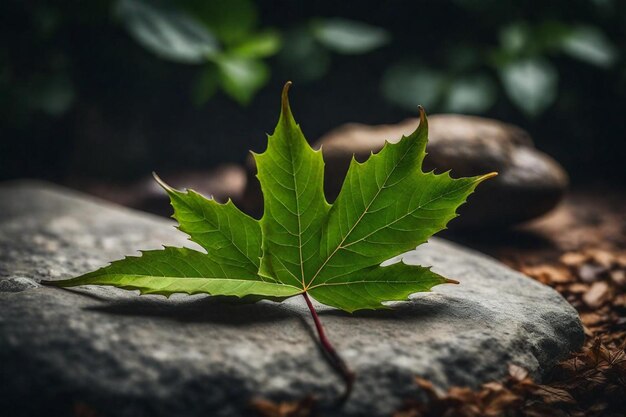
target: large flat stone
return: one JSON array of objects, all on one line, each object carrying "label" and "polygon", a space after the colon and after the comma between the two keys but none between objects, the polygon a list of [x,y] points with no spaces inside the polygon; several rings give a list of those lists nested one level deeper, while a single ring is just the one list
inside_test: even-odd
[{"label": "large flat stone", "polygon": [[[340,394],[341,384],[318,349],[305,306],[299,297],[280,304],[267,301],[249,304],[205,296],[139,296],[134,293],[107,287],[84,287],[72,291],[36,285],[38,281],[63,278],[85,272],[140,249],[158,248],[161,244],[192,245],[167,220],[127,210],[43,183],[21,182],[0,185],[0,409],[12,416],[71,415],[77,404],[87,405],[101,416],[216,416],[247,415],[249,398],[258,395],[279,399],[298,398],[311,393],[324,400]],[[462,282],[457,286],[438,286],[433,292],[414,295],[411,302],[398,303],[392,310],[351,315],[320,306],[322,319],[342,355],[358,374],[353,396],[343,408],[329,410],[323,415],[389,415],[405,398],[415,395],[413,375],[426,377],[442,388],[452,384],[472,386],[504,376],[508,362],[527,368],[538,379],[561,357],[581,344],[584,335],[576,313],[559,294],[487,257],[435,238],[429,243],[403,256],[406,262],[433,265],[436,271]]]}]

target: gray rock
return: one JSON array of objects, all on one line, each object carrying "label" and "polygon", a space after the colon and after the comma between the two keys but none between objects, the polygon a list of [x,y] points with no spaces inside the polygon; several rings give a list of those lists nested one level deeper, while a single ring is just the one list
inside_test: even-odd
[{"label": "gray rock", "polygon": [[[41,286],[18,292],[0,292],[0,410],[12,416],[72,415],[76,406],[96,411],[98,416],[216,416],[249,415],[248,402],[254,395],[277,399],[297,399],[313,392],[324,403],[340,393],[342,386],[318,349],[306,308],[299,296],[280,305],[269,301],[243,303],[217,297],[175,295],[168,299],[158,296],[141,296],[115,288],[91,286],[68,290]],[[417,393],[412,381],[414,374],[430,379],[441,389],[452,384],[473,386],[504,376],[508,363],[520,364],[540,379],[566,353],[580,346],[584,337],[576,311],[555,291],[517,273],[490,258],[435,238],[429,243],[403,256],[406,262],[433,265],[435,270],[462,283],[438,287],[431,293],[416,294],[410,302],[398,303],[389,311],[348,314],[318,305],[329,335],[358,375],[353,395],[343,408],[328,408],[324,416],[387,415]],[[0,279],[19,276],[37,281],[59,279],[89,271],[115,258],[164,244],[191,245],[168,221],[117,207],[43,184],[25,182],[0,185]]]},{"label": "gray rock", "polygon": [[0,279],[0,292],[18,292],[23,291],[34,288],[38,288],[39,284],[31,279],[23,277],[9,277]]},{"label": "gray rock", "polygon": [[[479,175],[497,170],[499,176],[481,185],[478,190],[460,210],[461,217],[450,224],[455,229],[499,228],[512,225],[532,219],[549,211],[560,201],[567,187],[568,177],[562,167],[550,157],[535,148],[529,135],[520,128],[494,120],[470,116],[443,114],[429,117],[429,136],[428,155],[425,161],[425,170],[435,169],[439,172],[451,170],[454,177]],[[353,154],[359,162],[366,160],[372,152],[378,152],[386,141],[394,142],[411,133],[419,125],[419,119],[408,119],[395,125],[370,126],[359,124],[347,124],[328,133],[318,140],[314,147],[322,147],[326,164],[325,185],[326,194],[330,201],[334,200],[341,187]],[[251,211],[262,204],[257,182],[250,173],[244,202]],[[248,160],[249,173],[255,172],[254,161]]]}]

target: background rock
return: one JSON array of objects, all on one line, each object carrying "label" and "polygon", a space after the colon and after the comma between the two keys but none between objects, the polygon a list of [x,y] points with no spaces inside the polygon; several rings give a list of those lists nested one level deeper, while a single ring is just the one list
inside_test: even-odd
[{"label": "background rock", "polygon": [[[442,171],[451,170],[454,177],[479,175],[494,171],[500,175],[480,186],[478,190],[460,210],[461,216],[452,223],[451,227],[469,229],[505,227],[537,217],[549,211],[561,200],[568,183],[567,175],[557,162],[535,148],[529,135],[520,128],[494,120],[471,116],[441,114],[429,117],[429,142],[424,169]],[[352,156],[361,162],[366,160],[372,152],[378,152],[386,141],[397,142],[402,136],[412,133],[419,124],[419,119],[408,119],[398,124],[374,126],[359,124],[347,124],[327,133],[315,143],[314,148],[322,147],[326,164],[325,187],[327,198],[333,202],[340,189]],[[258,183],[253,176],[255,171],[254,160],[248,158],[248,182],[244,205],[248,210],[256,213],[262,210],[261,196]]]},{"label": "background rock", "polygon": [[[121,205],[164,216],[169,216],[172,212],[168,197],[162,190],[151,174],[131,183],[121,184],[114,184],[104,181],[77,181],[72,184],[73,187]],[[234,200],[241,200],[247,180],[245,170],[242,166],[234,164],[224,164],[210,170],[202,170],[158,173],[166,183],[177,189],[192,189],[206,196],[212,196],[216,201],[225,202],[230,198]]]},{"label": "background rock", "polygon": [[[205,296],[140,297],[134,293],[107,287],[86,287],[68,290],[42,286],[18,292],[0,292],[0,378],[3,382],[0,409],[13,417],[38,415],[71,416],[77,407],[93,411],[99,416],[216,416],[249,415],[248,402],[255,394],[276,399],[297,399],[311,393],[326,401],[339,393],[342,385],[319,352],[306,308],[298,297],[281,304],[265,301],[249,304]],[[414,374],[430,379],[441,388],[452,384],[473,386],[506,375],[508,362],[522,365],[538,379],[561,357],[582,344],[583,334],[576,312],[557,292],[517,273],[490,258],[436,239],[403,256],[406,262],[433,265],[436,271],[461,281],[461,285],[437,286],[433,292],[414,295],[411,302],[399,303],[392,310],[351,315],[318,305],[328,333],[358,376],[354,393],[343,409],[327,409],[324,416],[388,415],[416,392],[412,380]],[[140,249],[156,248],[162,244],[191,245],[184,235],[174,229],[169,221],[127,210],[40,183],[14,183],[0,186],[0,281],[19,276],[36,280],[59,279],[85,272]]]}]

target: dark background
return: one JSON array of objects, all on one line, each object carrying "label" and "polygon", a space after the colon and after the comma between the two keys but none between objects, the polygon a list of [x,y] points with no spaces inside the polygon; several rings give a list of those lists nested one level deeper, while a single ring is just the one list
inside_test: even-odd
[{"label": "dark background", "polygon": [[[223,9],[245,7],[255,11],[254,31],[272,27],[282,37],[282,49],[260,59],[269,70],[269,77],[246,104],[220,91],[203,100],[194,99],[200,73],[211,70],[211,63],[181,63],[159,57],[129,34],[128,26],[115,10],[116,1],[39,1],[3,0],[0,9],[0,179],[39,178],[65,183],[88,181],[124,184],[146,176],[154,169],[162,173],[211,168],[227,162],[243,163],[248,149],[263,150],[266,133],[271,132],[278,116],[280,90],[285,80],[294,80],[291,96],[294,113],[310,141],[342,123],[353,121],[372,124],[397,122],[416,113],[412,102],[398,105],[385,91],[385,80],[392,76],[389,68],[409,62],[409,68],[423,68],[446,80],[449,89],[457,79],[477,74],[490,83],[491,105],[460,112],[474,113],[516,124],[530,131],[537,145],[564,165],[576,186],[601,182],[622,186],[626,178],[624,159],[626,148],[624,113],[626,106],[626,1],[370,1],[348,2],[332,1],[302,2],[296,1],[218,2]],[[339,17],[383,28],[390,38],[386,44],[362,53],[341,53],[318,46],[318,53],[292,63],[288,52],[293,33],[308,30],[313,19]],[[538,110],[528,110],[511,98],[502,82],[503,67],[522,58],[547,62],[559,79],[554,82],[555,98]],[[577,27],[591,27],[611,53],[610,63],[564,53],[555,40]],[[526,27],[527,38],[521,47],[507,46],[502,34],[512,27]],[[418,90],[413,101],[425,104],[431,114],[450,110],[444,99],[422,100]],[[193,15],[185,1],[165,5]],[[306,72],[322,62],[325,68],[312,76]]]}]

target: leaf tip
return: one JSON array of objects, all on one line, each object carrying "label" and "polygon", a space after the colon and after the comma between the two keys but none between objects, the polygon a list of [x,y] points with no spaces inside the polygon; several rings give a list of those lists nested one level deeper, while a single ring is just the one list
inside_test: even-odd
[{"label": "leaf tip", "polygon": [[175,190],[174,189],[164,182],[158,175],[154,170],[152,173],[152,175],[155,180],[165,191],[169,192],[173,192]]},{"label": "leaf tip", "polygon": [[498,176],[498,172],[494,172],[496,171],[480,176],[479,178],[479,181],[483,181]]},{"label": "leaf tip", "polygon": [[423,106],[422,105],[418,105],[418,109],[420,122],[420,126],[426,123],[427,123],[427,119],[426,112]]},{"label": "leaf tip", "polygon": [[460,282],[456,280],[448,278],[444,278],[445,282],[443,283],[450,284],[460,284]]},{"label": "leaf tip", "polygon": [[281,100],[282,113],[286,115],[286,114],[290,113],[289,97],[288,96],[289,90],[292,84],[292,82],[291,81],[287,81],[284,86],[282,91]]},{"label": "leaf tip", "polygon": [[255,152],[251,150],[249,152],[253,159],[253,161],[255,164],[254,168],[257,169],[258,169],[256,165],[258,162],[257,158],[258,159],[261,155],[262,157],[262,153]]}]

